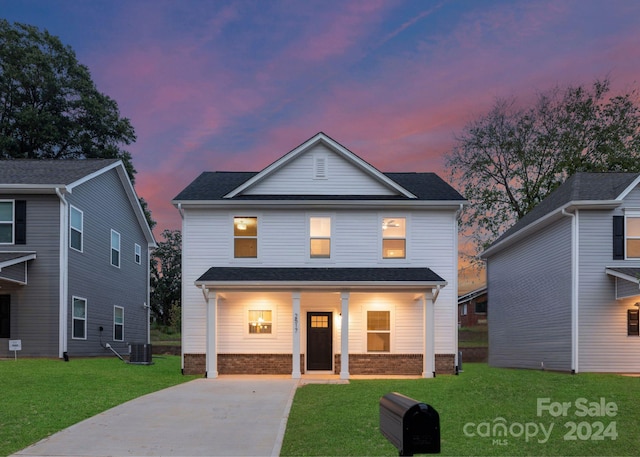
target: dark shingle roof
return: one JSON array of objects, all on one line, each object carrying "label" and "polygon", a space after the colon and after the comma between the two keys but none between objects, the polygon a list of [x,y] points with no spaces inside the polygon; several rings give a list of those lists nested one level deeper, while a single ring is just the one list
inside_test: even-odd
[{"label": "dark shingle roof", "polygon": [[196,280],[196,283],[209,282],[251,281],[256,282],[384,282],[444,282],[445,280],[428,268],[282,268],[238,267],[212,267]]},{"label": "dark shingle roof", "polygon": [[[173,199],[177,201],[191,200],[196,201],[205,201],[218,200],[256,175],[259,172],[204,172]],[[434,173],[383,173],[389,178],[416,196],[420,200],[444,201],[449,200],[463,202],[464,198],[453,188]],[[315,199],[328,200],[407,200],[405,196],[369,195],[261,195],[239,196],[232,198],[238,200],[311,200]]]},{"label": "dark shingle roof", "polygon": [[507,238],[550,213],[573,201],[603,201],[616,199],[640,174],[636,173],[593,173],[579,172],[569,178],[559,187],[542,201],[531,211],[518,221],[495,241],[492,246]]},{"label": "dark shingle roof", "polygon": [[0,185],[4,184],[19,185],[68,185],[118,161],[118,159],[81,159],[79,160],[4,160],[0,161]]}]

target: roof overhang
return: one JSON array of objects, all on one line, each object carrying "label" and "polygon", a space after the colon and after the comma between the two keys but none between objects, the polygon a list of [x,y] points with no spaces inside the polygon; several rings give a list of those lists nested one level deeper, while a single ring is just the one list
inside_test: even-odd
[{"label": "roof overhang", "polygon": [[632,267],[606,267],[605,270],[606,274],[614,278],[616,282],[616,287],[615,296],[616,300],[633,297],[640,295],[640,268]]},{"label": "roof overhang", "polygon": [[459,201],[449,200],[393,200],[389,199],[369,200],[295,199],[297,200],[275,200],[173,200],[172,203],[176,207],[184,209],[193,208],[226,208],[232,207],[243,208],[255,207],[266,208],[280,208],[285,207],[289,209],[310,208],[318,207],[325,208],[328,206],[338,208],[360,208],[364,207],[387,208],[405,208],[418,209],[423,208],[447,210],[459,210],[463,206],[467,204],[466,200]]},{"label": "roof overhang", "polygon": [[27,261],[36,259],[36,252],[26,252],[0,251],[0,281],[6,281],[22,285],[27,285]]},{"label": "roof overhang", "polygon": [[429,289],[439,289],[448,285],[446,281],[428,268],[270,268],[212,267],[193,283],[198,287],[209,290],[224,291],[251,290],[256,291],[269,290],[340,291],[345,290],[378,292],[387,291],[422,292]]},{"label": "roof overhang", "polygon": [[579,210],[587,209],[590,210],[601,210],[614,209],[618,207],[622,204],[622,200],[609,200],[595,201],[590,200],[586,201],[571,201],[529,224],[483,251],[480,255],[481,258],[486,259],[491,256],[514,244],[520,240],[562,218],[565,217],[565,213],[570,213]]}]

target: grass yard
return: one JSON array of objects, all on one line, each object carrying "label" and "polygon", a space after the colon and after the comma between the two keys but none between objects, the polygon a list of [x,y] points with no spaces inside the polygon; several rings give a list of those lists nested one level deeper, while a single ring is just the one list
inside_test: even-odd
[{"label": "grass yard", "polygon": [[0,410],[0,455],[8,455],[19,450],[71,425],[131,399],[168,387],[194,379],[196,376],[182,376],[180,369],[180,358],[175,356],[155,358],[152,366],[126,364],[116,358],[97,358],[73,359],[69,362],[51,359],[24,359],[0,361],[0,384],[2,388],[2,406]]},{"label": "grass yard", "polygon": [[[440,413],[441,455],[533,455],[554,456],[587,455],[609,456],[638,455],[638,428],[640,424],[640,408],[636,405],[640,394],[640,378],[603,374],[584,374],[574,375],[542,371],[495,369],[483,364],[465,364],[463,373],[458,376],[440,376],[434,379],[406,380],[353,380],[347,385],[310,384],[298,389],[291,411],[281,454],[285,456],[351,456],[398,455],[397,451],[379,432],[379,399],[388,392],[396,391],[432,406]],[[548,408],[541,407],[538,417],[538,401]],[[617,410],[613,416],[613,403]],[[601,402],[608,406],[601,408]]]}]

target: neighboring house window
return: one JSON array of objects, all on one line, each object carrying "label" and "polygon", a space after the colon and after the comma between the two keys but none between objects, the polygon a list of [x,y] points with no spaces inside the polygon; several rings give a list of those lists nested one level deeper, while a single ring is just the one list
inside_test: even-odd
[{"label": "neighboring house window", "polygon": [[462,316],[466,316],[467,314],[467,304],[463,304],[462,307],[461,314]]},{"label": "neighboring house window", "polygon": [[10,331],[11,326],[10,323],[10,295],[6,294],[4,295],[0,295],[0,338],[11,338]]},{"label": "neighboring house window", "polygon": [[234,258],[257,258],[257,217],[234,217]]},{"label": "neighboring house window", "polygon": [[72,336],[73,339],[86,339],[87,310],[87,303],[86,299],[75,297],[73,297],[73,311]]},{"label": "neighboring house window", "polygon": [[331,217],[310,217],[310,258],[330,258],[331,238]]},{"label": "neighboring house window", "polygon": [[629,309],[627,312],[627,316],[628,336],[640,336],[640,311],[637,309]]},{"label": "neighboring house window", "polygon": [[475,313],[478,314],[486,314],[487,312],[487,302],[486,300],[484,301],[480,301],[475,303]]},{"label": "neighboring house window", "polygon": [[640,258],[640,215],[636,216],[627,216],[626,219],[625,236],[626,234],[626,258],[632,259],[635,258]]},{"label": "neighboring house window", "polygon": [[137,244],[135,244],[135,260],[136,264],[141,264],[141,246]]},{"label": "neighboring house window", "polygon": [[273,325],[273,314],[272,310],[248,310],[248,330],[249,334],[271,334]]},{"label": "neighboring house window", "polygon": [[367,352],[390,352],[390,331],[391,327],[390,322],[390,311],[367,311]]},{"label": "neighboring house window", "polygon": [[406,258],[406,219],[396,217],[394,218],[383,218],[382,223],[382,258]]},{"label": "neighboring house window", "polygon": [[120,267],[120,234],[112,229],[111,231],[111,265],[118,267]]},{"label": "neighboring house window", "polygon": [[0,244],[14,244],[13,234],[14,236],[14,205],[13,201],[0,201]]},{"label": "neighboring house window", "polygon": [[114,306],[114,324],[113,337],[114,341],[124,341],[124,308],[119,306]]},{"label": "neighboring house window", "polygon": [[83,212],[71,205],[70,210],[70,247],[78,251],[82,252],[83,248]]}]

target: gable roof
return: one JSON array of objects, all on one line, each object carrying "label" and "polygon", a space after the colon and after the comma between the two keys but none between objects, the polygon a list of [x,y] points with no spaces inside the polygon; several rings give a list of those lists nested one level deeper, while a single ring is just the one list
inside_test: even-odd
[{"label": "gable roof", "polygon": [[363,171],[385,186],[398,192],[406,197],[413,198],[412,194],[388,178],[374,167],[340,144],[321,131],[274,162],[266,167],[254,176],[227,194],[225,197],[231,198],[240,194],[245,190],[255,185],[280,169],[311,148],[319,144],[323,144],[327,146],[337,154]]},{"label": "gable roof", "polygon": [[640,181],[640,173],[594,173],[580,172],[571,176],[559,187],[542,201],[531,211],[519,220],[490,245],[480,256],[485,257],[497,251],[499,246],[504,245],[518,237],[525,232],[527,233],[548,219],[561,215],[563,210],[568,210],[574,207],[586,208],[590,207],[594,208],[615,207],[620,205],[623,199]]},{"label": "gable roof", "polygon": [[108,171],[115,169],[149,245],[156,246],[155,238],[148,224],[136,193],[121,160],[117,159],[84,159],[60,160],[16,159],[18,160],[0,160],[0,191],[15,193],[71,193],[75,187]]},{"label": "gable roof", "polygon": [[[185,202],[211,202],[227,200],[239,201],[248,200],[384,200],[390,201],[399,200],[438,201],[460,203],[467,202],[456,190],[434,173],[383,173],[326,135],[320,132],[259,172],[204,172],[191,183],[172,200],[174,204]],[[394,191],[394,195],[332,195],[304,193],[296,194],[258,195],[259,194],[243,195],[242,192],[256,185],[319,143],[323,143],[340,156],[386,187]]]}]

